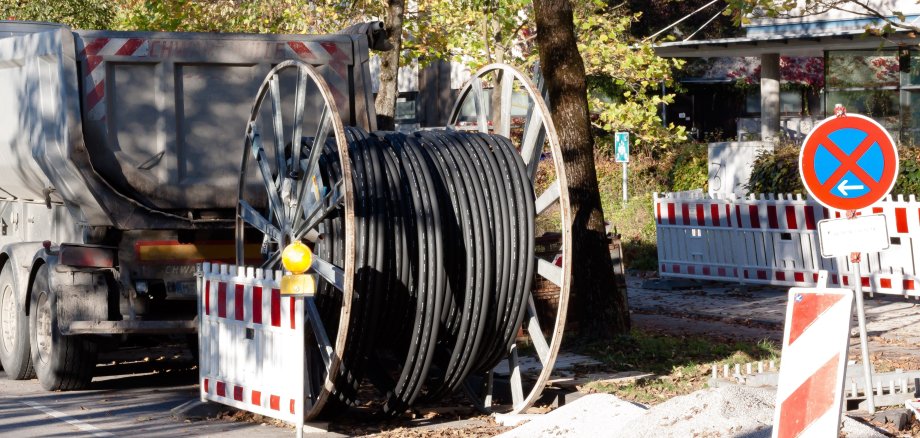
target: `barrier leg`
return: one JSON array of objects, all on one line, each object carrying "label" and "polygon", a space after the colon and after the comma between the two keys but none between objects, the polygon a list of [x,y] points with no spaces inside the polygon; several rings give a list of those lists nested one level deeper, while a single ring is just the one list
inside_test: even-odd
[{"label": "barrier leg", "polygon": [[859,328],[861,353],[864,371],[866,393],[867,408],[870,414],[875,413],[874,395],[872,389],[872,378],[867,339],[867,333],[865,313],[862,286],[860,263],[853,263],[855,274],[856,309]]}]

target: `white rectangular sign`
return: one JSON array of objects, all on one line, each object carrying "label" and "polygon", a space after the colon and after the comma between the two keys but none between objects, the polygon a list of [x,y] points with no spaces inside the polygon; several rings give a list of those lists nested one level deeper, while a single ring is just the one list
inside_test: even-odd
[{"label": "white rectangular sign", "polygon": [[883,251],[889,248],[890,243],[885,216],[881,214],[859,216],[853,219],[831,219],[823,220],[818,223],[819,238],[821,253],[824,258],[831,258],[845,256],[853,252],[868,253]]}]

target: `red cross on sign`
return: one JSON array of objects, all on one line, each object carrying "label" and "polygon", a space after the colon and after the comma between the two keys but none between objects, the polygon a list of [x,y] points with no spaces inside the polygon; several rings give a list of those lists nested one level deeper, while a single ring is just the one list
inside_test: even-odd
[{"label": "red cross on sign", "polygon": [[858,114],[848,114],[847,117],[831,117],[817,124],[806,138],[800,153],[799,170],[806,189],[811,196],[826,207],[841,210],[855,210],[865,208],[884,198],[894,185],[898,171],[898,153],[894,142],[887,130],[872,119]]}]

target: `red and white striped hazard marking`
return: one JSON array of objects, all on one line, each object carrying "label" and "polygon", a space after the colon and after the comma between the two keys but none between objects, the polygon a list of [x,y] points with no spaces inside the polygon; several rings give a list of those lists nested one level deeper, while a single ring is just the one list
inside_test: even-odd
[{"label": "red and white striped hazard marking", "polygon": [[[166,58],[182,58],[184,54],[198,52],[201,47],[200,41],[194,39],[130,38],[87,37],[78,41],[79,47],[78,59],[83,63],[84,85],[84,105],[87,119],[97,121],[106,120],[106,74],[105,61],[131,62],[133,58],[143,58],[143,62],[157,61]],[[286,41],[265,40],[236,43],[240,51],[237,55],[255,62],[280,61],[287,59],[299,59],[314,65],[330,67],[322,70],[324,77],[330,82],[335,101],[347,109],[348,102],[346,89],[348,78],[348,66],[354,63],[351,45],[340,41]],[[221,45],[213,42],[206,50],[219,50]]]},{"label": "red and white striped hazard marking", "polygon": [[139,38],[96,38],[84,40],[84,48],[80,52],[80,57],[85,59],[84,81],[85,99],[85,106],[87,118],[91,120],[102,120],[105,116],[105,69],[103,63],[105,57],[119,56],[138,57],[146,57],[149,50],[149,40]]},{"label": "red and white striped hazard marking", "polygon": [[782,365],[779,377],[772,437],[777,438],[837,436],[840,419],[848,341],[853,302],[853,292],[848,289],[808,288],[791,288],[789,292],[782,355]]}]

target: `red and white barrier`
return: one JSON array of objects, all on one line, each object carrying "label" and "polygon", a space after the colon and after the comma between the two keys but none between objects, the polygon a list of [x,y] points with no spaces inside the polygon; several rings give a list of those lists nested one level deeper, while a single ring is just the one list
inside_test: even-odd
[{"label": "red and white barrier", "polygon": [[200,270],[199,287],[199,313],[200,393],[202,401],[213,401],[282,420],[302,427],[304,420],[306,383],[304,379],[304,356],[295,352],[304,352],[304,298],[283,296],[280,292],[280,272],[205,263]]},{"label": "red and white barrier", "polygon": [[[657,226],[660,276],[755,283],[800,287],[815,286],[820,269],[832,273],[829,280],[832,285],[848,287],[856,283],[854,268],[847,260],[839,269],[837,260],[823,259],[820,254],[817,227],[819,221],[843,216],[799,195],[762,195],[756,198],[710,197],[696,193],[654,195],[654,206]],[[920,204],[911,196],[886,199],[857,214],[885,213],[891,241],[891,248],[884,252],[864,254],[860,266],[863,275],[859,280],[866,292],[920,297]],[[842,281],[838,277],[837,272],[843,272]]]},{"label": "red and white barrier", "polygon": [[853,303],[853,292],[847,289],[803,288],[790,288],[788,299],[782,355],[783,365],[780,370],[772,436],[776,438],[815,437],[836,437],[838,433],[843,395],[850,327]]}]

